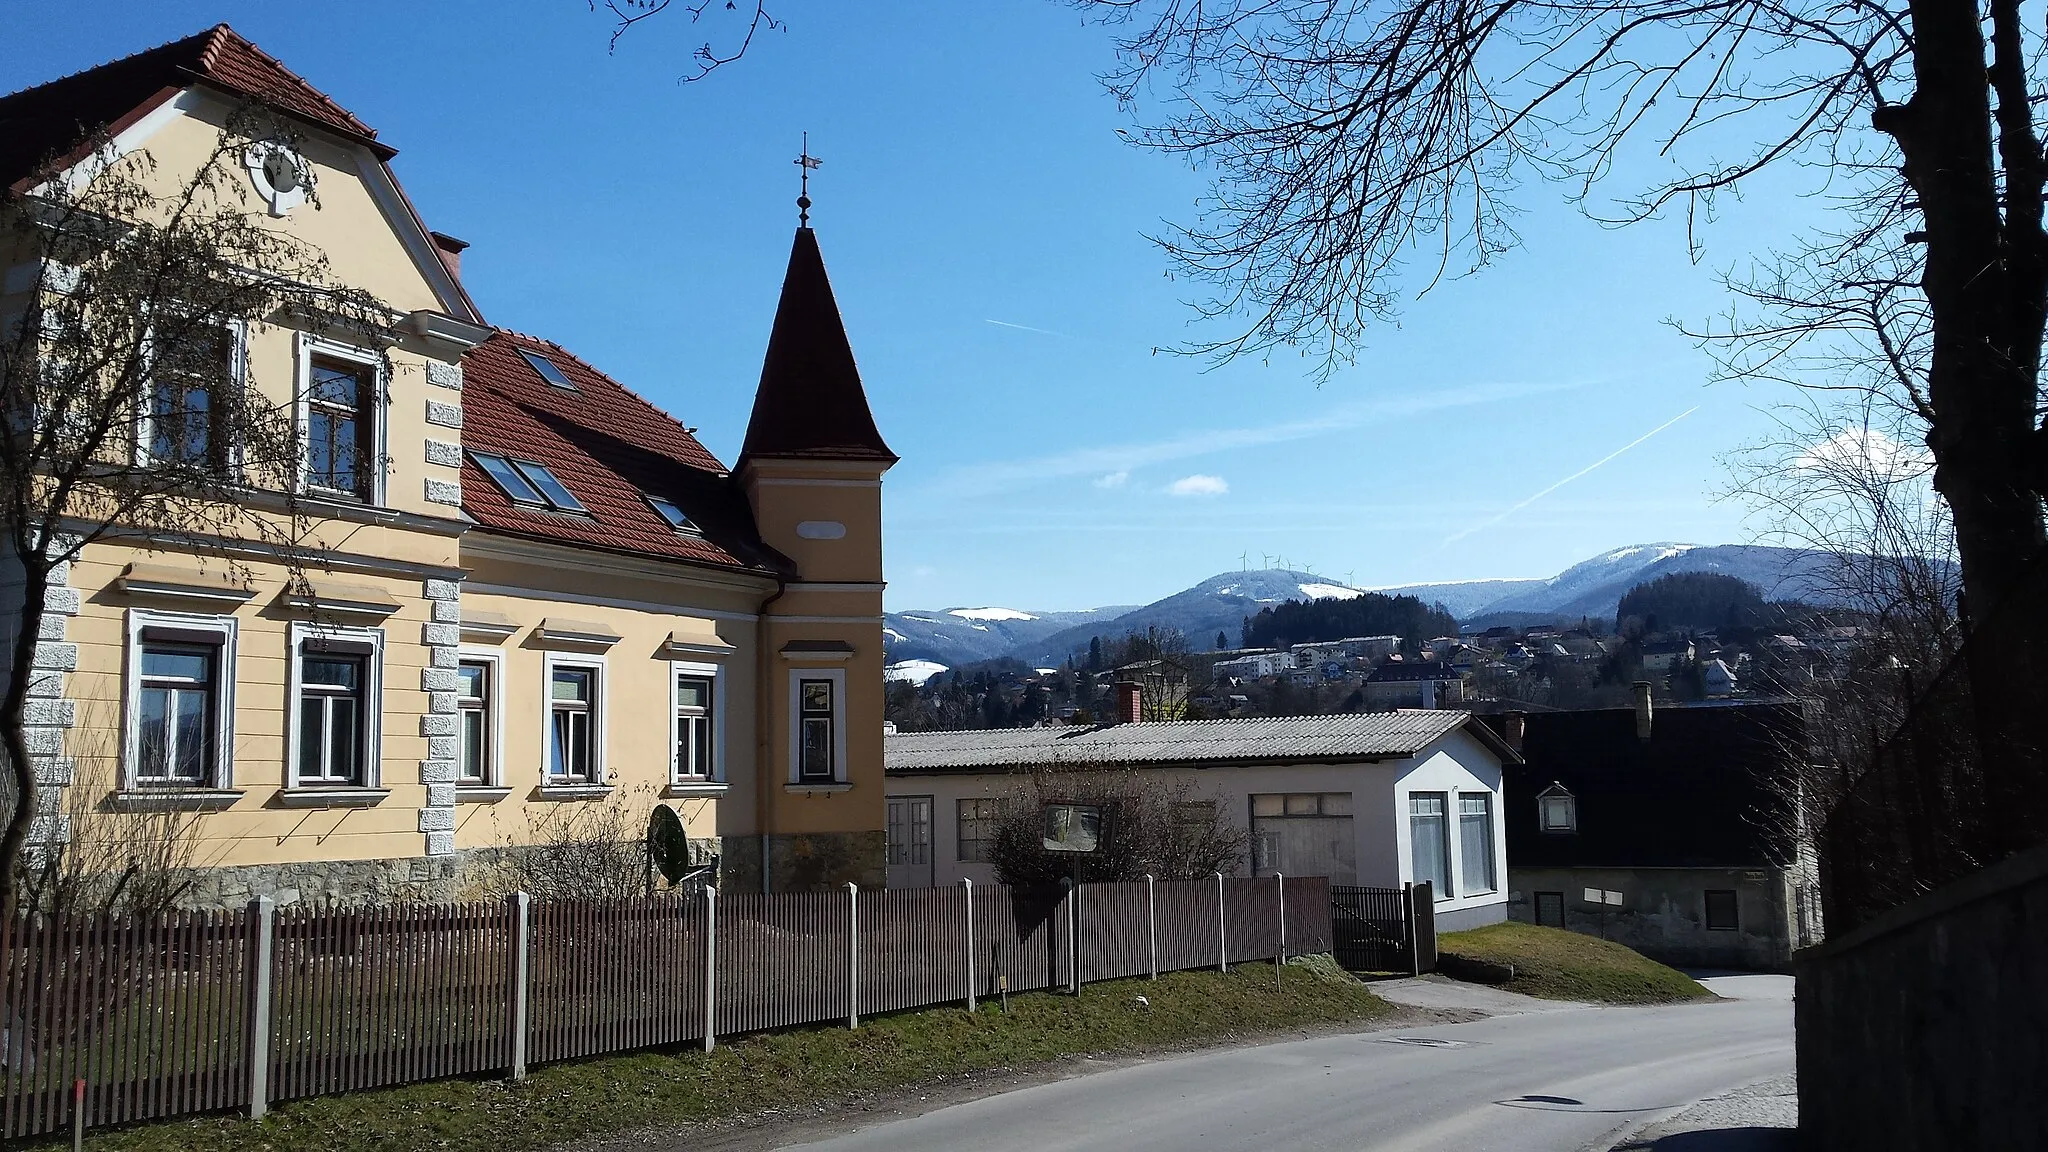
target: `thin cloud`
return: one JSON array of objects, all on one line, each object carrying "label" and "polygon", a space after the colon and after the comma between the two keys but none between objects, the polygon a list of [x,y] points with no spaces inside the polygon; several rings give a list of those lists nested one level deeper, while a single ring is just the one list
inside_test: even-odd
[{"label": "thin cloud", "polygon": [[1230,486],[1222,477],[1210,474],[1193,474],[1175,481],[1166,488],[1167,493],[1177,497],[1200,496],[1207,497],[1227,494]]},{"label": "thin cloud", "polygon": [[985,319],[984,323],[1001,327],[1047,335],[1062,338],[1066,338],[1065,334],[1046,329],[993,319]]},{"label": "thin cloud", "polygon": [[936,481],[952,496],[979,495],[1012,490],[1067,477],[1108,474],[1225,451],[1307,439],[1447,409],[1483,405],[1582,387],[1587,381],[1484,384],[1382,397],[1334,406],[1318,417],[1261,426],[1195,430],[1155,441],[1077,449],[1040,457],[990,462],[964,467]]},{"label": "thin cloud", "polygon": [[1127,470],[1119,470],[1099,477],[1092,482],[1095,487],[1103,489],[1113,489],[1120,488],[1126,485],[1130,475]]},{"label": "thin cloud", "polygon": [[1648,440],[1698,411],[1700,406],[1695,405],[1589,465],[1557,481],[1495,516],[1446,537],[1440,546],[1445,546],[1497,524],[1568,484],[1581,478]]}]

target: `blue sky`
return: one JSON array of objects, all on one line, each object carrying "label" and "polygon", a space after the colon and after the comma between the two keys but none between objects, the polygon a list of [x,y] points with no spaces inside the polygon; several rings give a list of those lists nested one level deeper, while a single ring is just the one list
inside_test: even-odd
[{"label": "blue sky", "polygon": [[1218,368],[1153,350],[1189,338],[1190,311],[1146,231],[1189,214],[1201,177],[1116,138],[1129,121],[1093,78],[1112,63],[1109,35],[1052,0],[895,0],[883,5],[784,0],[787,31],[767,34],[747,59],[698,84],[678,84],[703,33],[679,12],[636,29],[608,56],[609,19],[578,0],[430,4],[351,0],[345,20],[324,6],[158,0],[92,6],[9,0],[0,89],[11,91],[227,20],[375,127],[397,149],[396,171],[431,226],[472,241],[464,277],[491,321],[555,339],[675,413],[729,462],[742,438],[791,235],[800,132],[826,164],[813,180],[814,219],[880,427],[902,458],[886,486],[889,608],[996,604],[1049,609],[1147,601],[1263,555],[1363,585],[1547,574],[1609,547],[1650,540],[1748,540],[1740,506],[1721,500],[1723,454],[1764,434],[1777,387],[1707,384],[1709,361],[1666,320],[1704,321],[1727,306],[1714,273],[1745,259],[1811,210],[1799,200],[1752,195],[1707,229],[1707,264],[1692,264],[1678,223],[1611,229],[1592,223],[1542,183],[1521,192],[1523,247],[1478,276],[1443,283],[1371,338],[1357,365],[1318,387],[1304,363],[1287,358]]}]

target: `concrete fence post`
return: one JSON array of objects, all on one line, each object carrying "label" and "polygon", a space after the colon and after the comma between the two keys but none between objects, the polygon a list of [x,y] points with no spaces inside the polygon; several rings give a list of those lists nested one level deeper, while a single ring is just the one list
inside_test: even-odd
[{"label": "concrete fence post", "polygon": [[1219,871],[1215,874],[1217,883],[1218,905],[1219,959],[1219,972],[1227,972],[1227,937],[1225,905],[1225,875]]},{"label": "concrete fence post", "polygon": [[707,1053],[714,1051],[716,1034],[717,926],[717,890],[707,886],[705,890],[704,919],[704,935],[705,939],[703,973],[704,989],[702,1050]]},{"label": "concrete fence post", "polygon": [[856,882],[848,882],[849,909],[848,932],[849,939],[848,958],[848,971],[849,975],[847,1024],[850,1030],[858,1028],[859,983],[860,974],[859,955],[858,886]]},{"label": "concrete fence post", "polygon": [[1070,953],[1070,991],[1075,997],[1079,995],[1081,984],[1079,965],[1080,950],[1079,938],[1078,910],[1081,897],[1081,884],[1075,883],[1070,890],[1068,904],[1068,918]]},{"label": "concrete fence post", "polygon": [[1156,981],[1158,977],[1158,957],[1155,879],[1150,873],[1145,876],[1147,890],[1148,926],[1148,938],[1150,954],[1150,979]]},{"label": "concrete fence post", "polygon": [[966,1007],[970,1014],[976,1012],[976,987],[973,889],[972,878],[963,878],[961,882],[964,897],[966,994]]},{"label": "concrete fence post", "polygon": [[1279,923],[1279,942],[1275,957],[1276,979],[1276,988],[1279,984],[1287,953],[1286,946],[1286,915],[1284,881],[1284,874],[1276,872],[1277,900]]},{"label": "concrete fence post", "polygon": [[244,1049],[248,1092],[247,1114],[250,1119],[262,1118],[268,1111],[269,1071],[272,1033],[271,1017],[274,953],[275,904],[270,897],[264,896],[251,901],[248,912],[249,937]]},{"label": "concrete fence post", "polygon": [[510,1047],[509,1080],[518,1081],[525,1078],[527,1070],[528,1021],[530,988],[531,896],[521,890],[506,897],[511,921],[508,963],[508,1026]]},{"label": "concrete fence post", "polygon": [[1402,904],[1403,926],[1410,976],[1417,976],[1421,975],[1418,929],[1415,907],[1415,885],[1411,882],[1404,882],[1402,888]]}]

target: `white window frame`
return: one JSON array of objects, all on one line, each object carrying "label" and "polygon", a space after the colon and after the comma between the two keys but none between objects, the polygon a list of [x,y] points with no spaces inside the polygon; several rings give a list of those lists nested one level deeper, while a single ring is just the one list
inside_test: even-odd
[{"label": "white window frame", "polygon": [[[303,494],[354,501],[362,500],[375,507],[386,506],[389,463],[388,451],[390,395],[387,369],[382,357],[372,350],[326,339],[302,332],[295,336],[295,421],[300,453],[295,472],[295,489]],[[371,471],[370,493],[364,494],[312,485],[307,460],[310,431],[310,395],[312,383],[312,363],[315,355],[370,367],[373,394],[366,408],[372,420],[371,438],[375,444],[367,465]]]},{"label": "white window frame", "polygon": [[[601,654],[577,654],[548,652],[544,655],[541,684],[539,776],[542,788],[581,788],[602,787],[608,783],[607,736],[610,687],[605,657]],[[594,701],[590,704],[592,754],[589,774],[586,779],[557,778],[552,772],[553,718],[555,712],[552,691],[553,676],[557,668],[584,669],[594,670]]]},{"label": "white window frame", "polygon": [[484,778],[480,781],[467,780],[460,776],[461,709],[458,703],[457,762],[457,786],[471,788],[503,787],[504,776],[503,765],[505,698],[504,653],[496,648],[464,645],[458,648],[458,663],[483,663],[487,665],[488,695],[485,702],[485,724],[488,747],[484,765]]},{"label": "white window frame", "polygon": [[215,760],[199,787],[207,789],[228,789],[232,787],[233,748],[238,622],[234,616],[174,613],[131,607],[126,620],[127,647],[124,670],[123,751],[120,780],[122,790],[161,789],[168,790],[186,786],[140,781],[138,774],[140,747],[140,702],[142,645],[147,641],[209,645],[219,648],[214,674],[218,682],[214,705]]},{"label": "white window frame", "polygon": [[1433,892],[1433,904],[1457,899],[1458,845],[1456,839],[1456,817],[1452,810],[1454,793],[1448,789],[1419,789],[1405,793],[1405,807],[1408,824],[1410,882],[1421,883],[1422,877],[1414,875],[1415,833],[1416,820],[1426,818],[1414,812],[1414,803],[1419,798],[1433,798],[1439,802],[1440,808],[1435,818],[1442,822],[1441,854],[1438,861],[1443,870],[1443,884]]},{"label": "white window frame", "polygon": [[[155,429],[153,409],[155,378],[155,336],[153,327],[146,331],[142,342],[144,357],[150,368],[143,381],[141,394],[136,401],[133,460],[137,467],[149,467],[157,461],[151,450]],[[246,391],[248,376],[248,326],[241,318],[222,322],[230,337],[230,387],[239,393]],[[246,446],[237,438],[228,445],[227,462],[227,479],[238,482],[243,479],[246,460]]]},{"label": "white window frame", "polygon": [[[669,745],[671,760],[669,778],[672,785],[694,785],[721,784],[727,781],[727,682],[723,665],[711,662],[691,661],[671,661],[669,671]],[[681,732],[679,680],[685,676],[711,681],[712,700],[709,718],[713,726],[711,771],[704,774],[688,774],[683,771],[680,747]]]},{"label": "white window frame", "polygon": [[[381,754],[384,633],[382,629],[332,626],[293,620],[288,629],[289,656],[288,661],[285,730],[288,789],[371,790],[381,788]],[[322,779],[302,780],[300,717],[304,657],[308,643],[317,643],[341,654],[365,656],[365,679],[363,687],[364,718],[362,779],[349,784],[336,784]]]},{"label": "white window frame", "polygon": [[[1540,833],[1556,835],[1577,833],[1576,796],[1560,784],[1555,783],[1537,795],[1538,817],[1538,829]],[[1546,813],[1549,801],[1563,800],[1567,820],[1560,826],[1554,826],[1549,822]]]},{"label": "white window frame", "polygon": [[[787,781],[792,786],[826,786],[849,783],[846,753],[846,669],[796,668],[788,671],[787,723],[789,744],[788,748]],[[801,684],[805,680],[824,680],[833,683],[833,774],[830,780],[804,780],[801,775],[802,728]]]},{"label": "white window frame", "polygon": [[[1494,802],[1494,793],[1487,791],[1459,791],[1453,796],[1457,809],[1455,816],[1458,825],[1457,840],[1459,897],[1493,894],[1499,892],[1498,842],[1498,806]],[[1465,874],[1465,826],[1467,814],[1463,811],[1466,799],[1476,799],[1483,802],[1486,832],[1485,879],[1490,882],[1484,887],[1474,887],[1475,879]]]}]

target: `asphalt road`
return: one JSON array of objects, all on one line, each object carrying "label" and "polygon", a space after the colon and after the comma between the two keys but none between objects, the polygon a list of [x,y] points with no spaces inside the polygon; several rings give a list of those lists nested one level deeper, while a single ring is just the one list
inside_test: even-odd
[{"label": "asphalt road", "polygon": [[1619,1131],[1742,1084],[1792,1072],[1792,1004],[1779,988],[1731,983],[1721,991],[1753,998],[1685,1006],[1628,1008],[1582,1007],[1495,1017],[1470,1023],[1328,1037],[1242,1049],[1219,1050],[1040,1085],[838,1135],[804,1147],[835,1152],[974,1149],[978,1152],[1143,1152],[1193,1149],[1268,1152],[1451,1150],[1478,1152],[1568,1152],[1607,1145]]}]

